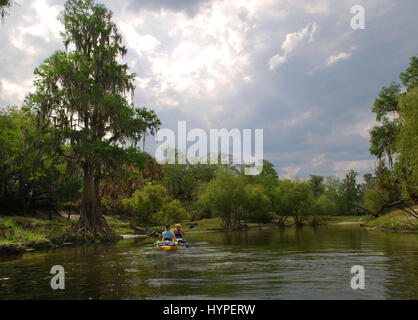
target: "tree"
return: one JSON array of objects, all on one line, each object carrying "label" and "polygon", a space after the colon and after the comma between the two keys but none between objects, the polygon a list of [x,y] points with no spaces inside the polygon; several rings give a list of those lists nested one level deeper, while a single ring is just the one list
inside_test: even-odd
[{"label": "tree", "polygon": [[399,125],[397,120],[392,121],[385,117],[382,121],[380,126],[375,126],[370,132],[370,143],[371,145],[369,150],[371,154],[375,155],[381,162],[386,154],[387,159],[387,164],[390,169],[394,168],[393,167],[393,156],[396,151],[396,138],[398,135],[399,129]]},{"label": "tree", "polygon": [[[350,170],[350,171],[346,173],[345,177],[342,181],[341,187],[342,189],[342,196],[344,200],[347,204],[352,204],[356,203],[360,200],[359,191],[359,186],[357,185],[356,178],[358,174],[358,173],[353,170]],[[352,214],[349,206],[348,209],[348,214]]]},{"label": "tree", "polygon": [[156,214],[157,219],[160,224],[165,224],[169,223],[172,224],[180,222],[187,220],[191,218],[190,214],[183,208],[180,201],[176,199],[174,200],[167,201],[160,211]]},{"label": "tree", "polygon": [[[216,164],[197,163],[193,164],[186,159],[186,164],[164,164],[163,168],[164,170],[164,174],[163,183],[171,196],[185,203],[189,203],[196,199],[197,194],[196,193],[200,185],[207,183],[215,177],[216,171],[220,166]],[[179,153],[182,151],[175,150],[176,157],[183,156]]]},{"label": "tree", "polygon": [[125,199],[124,198],[123,202],[126,207],[134,212],[134,220],[135,224],[140,224],[151,225],[159,222],[156,216],[159,211],[163,209],[168,199],[167,191],[164,187],[160,185],[156,185],[148,184],[143,188],[136,191],[131,198]]},{"label": "tree", "polygon": [[55,209],[65,202],[74,201],[79,198],[80,178],[77,172],[71,172],[70,168],[66,165],[62,157],[49,151],[47,142],[51,137],[39,131],[36,125],[36,115],[26,106],[21,108],[15,107],[9,107],[0,111],[0,147],[2,151],[0,155],[0,202],[3,208],[11,208],[15,210],[32,211],[37,208]]},{"label": "tree", "polygon": [[308,183],[299,181],[280,180],[278,185],[274,191],[273,198],[273,207],[276,214],[283,217],[292,216],[294,219],[297,226],[302,225],[302,217],[311,213],[313,213],[314,198]]},{"label": "tree", "polygon": [[235,174],[230,169],[220,168],[217,173],[215,178],[207,184],[199,195],[199,201],[203,207],[207,208],[213,212],[216,216],[221,217],[225,230],[235,230],[239,229],[243,211],[244,195],[244,182],[243,177]]},{"label": "tree", "polygon": [[410,58],[411,61],[409,66],[406,71],[400,74],[400,78],[403,85],[407,90],[412,89],[418,86],[418,57],[416,56]]},{"label": "tree", "polygon": [[324,181],[324,177],[315,175],[310,175],[309,185],[310,185],[312,191],[314,196],[317,197],[319,197],[324,191],[324,187],[323,183]]},{"label": "tree", "polygon": [[106,222],[102,214],[100,199],[100,182],[104,172],[121,166],[122,163],[136,163],[139,168],[143,166],[143,156],[134,148],[125,148],[127,141],[137,141],[140,137],[139,133],[144,132],[146,125],[140,112],[129,104],[126,94],[130,93],[133,101],[134,79],[135,75],[128,72],[128,65],[118,63],[119,57],[123,57],[127,52],[116,26],[112,21],[112,12],[102,5],[96,3],[92,0],[68,0],[60,19],[66,29],[62,34],[66,50],[54,52],[39,68],[35,69],[35,82],[36,92],[30,96],[40,117],[40,126],[56,137],[56,152],[78,167],[83,171],[83,190],[80,219],[78,223],[78,232],[92,234],[105,238],[113,238],[114,234]]},{"label": "tree", "polygon": [[399,169],[402,179],[402,192],[404,198],[409,198],[416,202],[418,201],[418,87],[415,87],[408,90],[408,92],[400,97],[400,120],[402,124],[399,134],[398,144],[399,154]]},{"label": "tree", "polygon": [[143,152],[145,152],[145,143],[146,135],[150,133],[153,137],[159,129],[161,125],[161,121],[153,110],[150,110],[145,107],[137,109],[138,116],[142,118],[145,125],[143,126],[144,130],[138,134],[142,135],[143,143]]},{"label": "tree", "polygon": [[246,211],[248,220],[256,222],[270,222],[274,217],[275,219],[275,214],[271,210],[271,202],[268,196],[264,193],[264,189],[262,185],[254,184],[247,184],[244,188],[244,198],[243,202],[245,211]]},{"label": "tree", "polygon": [[[371,131],[370,152],[378,157],[379,161],[375,171],[375,177],[376,187],[366,190],[364,201],[366,208],[354,203],[350,204],[368,213],[377,217],[387,209],[396,207],[418,219],[418,213],[411,207],[418,202],[418,176],[417,172],[418,162],[418,121],[418,95],[417,91],[418,77],[418,56],[413,56],[407,70],[399,75],[402,85],[394,82],[388,87],[383,87],[375,101],[372,110],[376,115],[376,119],[380,124]],[[386,154],[387,164],[383,159]]]},{"label": "tree", "polygon": [[0,0],[0,16],[1,20],[3,20],[5,16],[6,14],[7,16],[8,11],[7,11],[10,7],[12,3],[12,1],[10,0]]},{"label": "tree", "polygon": [[264,192],[272,201],[272,196],[274,189],[278,186],[279,180],[278,174],[274,167],[274,165],[270,162],[266,160],[263,160],[263,168],[262,172],[258,175],[254,176],[247,176],[247,179],[251,181],[253,183],[263,186]]}]

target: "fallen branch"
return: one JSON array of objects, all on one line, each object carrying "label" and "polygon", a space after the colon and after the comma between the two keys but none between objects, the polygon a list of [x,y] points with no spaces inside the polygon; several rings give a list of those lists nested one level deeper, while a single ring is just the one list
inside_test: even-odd
[{"label": "fallen branch", "polygon": [[415,213],[415,211],[413,209],[408,207],[410,209],[414,212],[414,213],[413,213],[409,211],[404,208],[400,207],[396,207],[399,209],[405,212],[410,215],[416,219],[418,219],[418,215],[413,214]]},{"label": "fallen branch", "polygon": [[390,208],[394,207],[398,207],[408,201],[408,199],[403,199],[398,201],[397,201],[387,204],[382,205],[377,212],[372,212],[372,211],[357,204],[356,204],[346,201],[345,202],[350,205],[360,209],[373,216],[377,218],[384,210]]}]

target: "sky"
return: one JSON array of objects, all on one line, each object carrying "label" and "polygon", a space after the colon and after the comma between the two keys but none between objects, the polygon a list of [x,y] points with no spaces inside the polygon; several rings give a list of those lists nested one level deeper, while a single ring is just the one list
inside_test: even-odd
[{"label": "sky", "polygon": [[[307,178],[310,174],[343,176],[352,168],[361,174],[374,171],[375,159],[369,152],[369,131],[376,123],[370,107],[381,88],[399,80],[399,74],[407,68],[410,58],[418,53],[418,20],[416,16],[418,4],[416,0],[315,0],[309,1],[271,0],[103,0],[99,1],[114,12],[114,20],[123,37],[128,53],[124,60],[136,75],[135,105],[154,109],[162,121],[162,127],[177,130],[178,121],[187,120],[187,128],[216,129],[264,129],[264,158],[274,164],[280,176],[288,178],[300,177]],[[64,49],[60,35],[62,27],[56,16],[63,10],[64,0],[16,0],[0,29],[0,107],[14,104],[20,105],[28,93],[33,90],[33,70],[55,51]],[[350,11],[354,5],[362,5],[365,11],[365,29],[352,30],[351,21],[354,15]],[[146,150],[152,154],[156,146],[149,137],[146,141]]]}]

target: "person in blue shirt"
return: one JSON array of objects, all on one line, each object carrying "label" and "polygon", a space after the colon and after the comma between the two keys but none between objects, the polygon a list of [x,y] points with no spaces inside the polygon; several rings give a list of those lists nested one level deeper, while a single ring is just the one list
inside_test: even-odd
[{"label": "person in blue shirt", "polygon": [[177,242],[177,240],[174,233],[171,230],[171,225],[169,224],[168,223],[165,227],[166,230],[160,235],[160,240],[166,241],[170,241]]}]

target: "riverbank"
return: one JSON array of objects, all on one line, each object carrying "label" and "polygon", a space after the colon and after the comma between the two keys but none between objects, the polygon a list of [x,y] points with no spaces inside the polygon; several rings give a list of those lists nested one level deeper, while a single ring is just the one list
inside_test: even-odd
[{"label": "riverbank", "polygon": [[[377,218],[369,218],[367,222],[362,225],[364,227],[371,230],[376,230],[384,232],[407,232],[418,233],[418,220],[401,210],[396,210],[389,213],[383,215]],[[417,207],[414,208],[417,209]]]},{"label": "riverbank", "polygon": [[[63,216],[54,216],[50,220],[47,215],[40,213],[36,217],[30,216],[0,216],[0,255],[18,254],[39,249],[47,249],[87,242],[100,241],[93,239],[89,239],[79,234],[74,232],[75,226],[79,217],[74,214],[69,221]],[[136,234],[141,233],[146,234],[145,230],[139,228],[133,229],[128,222],[123,221],[117,218],[108,217],[107,221],[110,226],[118,235],[125,234]]]}]

